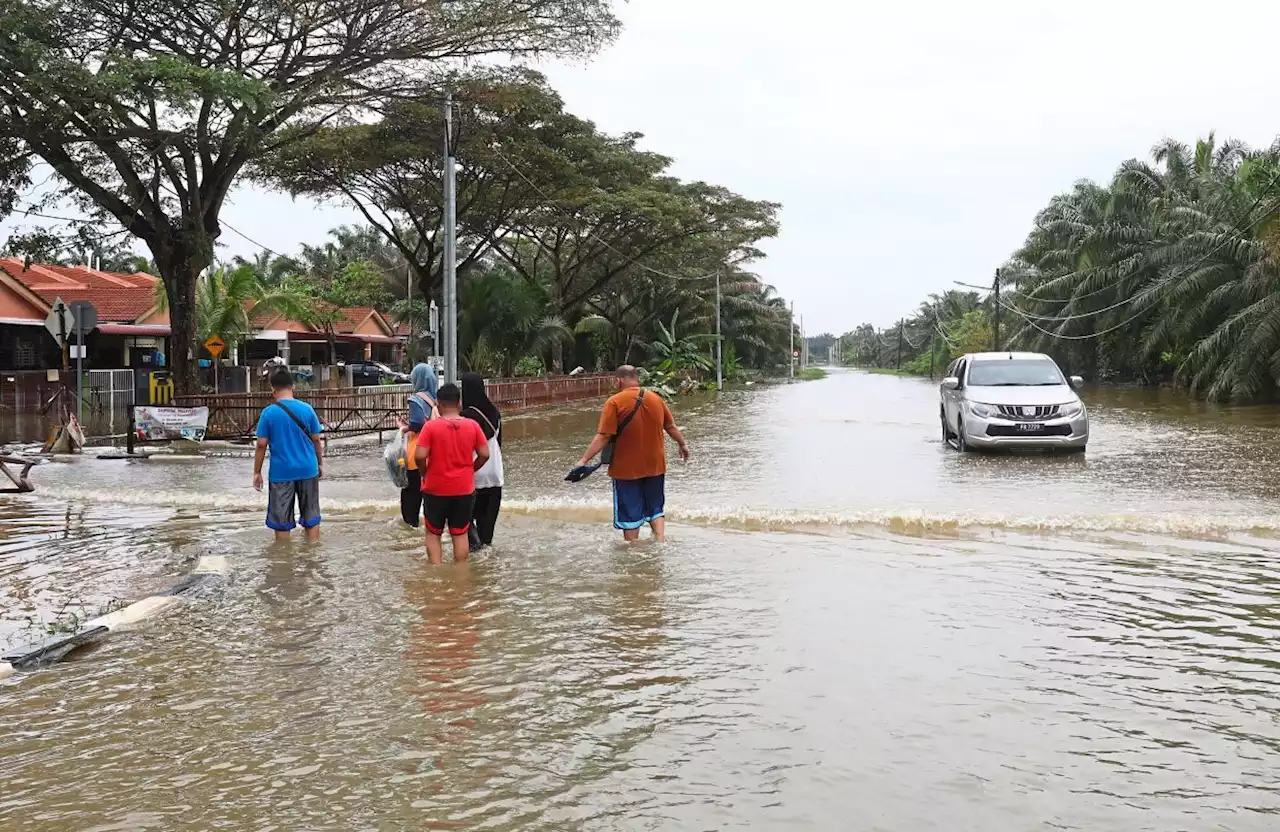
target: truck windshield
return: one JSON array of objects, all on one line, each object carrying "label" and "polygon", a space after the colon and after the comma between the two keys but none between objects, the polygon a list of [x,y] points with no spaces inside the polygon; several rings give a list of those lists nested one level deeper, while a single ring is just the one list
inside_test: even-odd
[{"label": "truck windshield", "polygon": [[968,376],[968,386],[1053,386],[1065,384],[1065,380],[1057,367],[1052,361],[1044,359],[1006,359],[973,362]]}]

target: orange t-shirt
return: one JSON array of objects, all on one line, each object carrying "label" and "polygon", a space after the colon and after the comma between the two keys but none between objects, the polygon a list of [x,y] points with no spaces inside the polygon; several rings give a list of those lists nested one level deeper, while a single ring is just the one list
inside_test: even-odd
[{"label": "orange t-shirt", "polygon": [[[672,415],[662,396],[647,390],[635,415],[617,438],[609,471],[610,478],[627,480],[638,479],[665,474],[666,466],[664,439],[665,429],[674,423]],[[598,433],[610,436],[617,435],[619,424],[635,407],[640,388],[629,388],[614,395],[605,403],[599,423]]]}]

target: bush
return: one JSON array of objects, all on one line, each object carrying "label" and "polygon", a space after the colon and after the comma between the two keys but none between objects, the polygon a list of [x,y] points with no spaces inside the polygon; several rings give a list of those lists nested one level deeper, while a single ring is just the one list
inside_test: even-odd
[{"label": "bush", "polygon": [[523,357],[517,361],[513,369],[515,377],[531,377],[542,376],[546,374],[544,363],[540,357],[532,355],[528,355]]}]

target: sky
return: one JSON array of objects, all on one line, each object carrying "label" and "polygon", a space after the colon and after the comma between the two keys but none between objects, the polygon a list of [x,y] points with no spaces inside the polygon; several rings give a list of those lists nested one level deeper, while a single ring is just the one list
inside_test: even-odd
[{"label": "sky", "polygon": [[[590,59],[541,66],[570,109],[610,132],[641,131],[644,147],[674,157],[677,176],[723,185],[751,198],[781,202],[781,234],[762,246],[769,256],[754,269],[795,305],[808,333],[847,332],[865,321],[883,327],[912,312],[929,293],[953,287],[953,281],[986,284],[1030,230],[1036,211],[1079,179],[1107,180],[1124,159],[1144,156],[1165,136],[1191,142],[1211,131],[1264,147],[1275,139],[1280,125],[1273,46],[1280,26],[1280,3],[1237,0],[1224,12],[1187,0],[1077,0],[1071,3],[1000,0],[878,3],[807,0],[634,0],[618,7],[625,26],[617,42]],[[358,219],[353,212],[245,188],[235,194],[224,216],[228,225],[274,251],[289,252],[322,240],[330,227]],[[224,255],[254,255],[260,248],[227,230]]]}]

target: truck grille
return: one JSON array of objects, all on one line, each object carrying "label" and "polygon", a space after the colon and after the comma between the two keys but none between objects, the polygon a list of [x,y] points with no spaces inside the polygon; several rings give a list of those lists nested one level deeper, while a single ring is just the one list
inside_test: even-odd
[{"label": "truck grille", "polygon": [[993,425],[987,425],[986,434],[992,437],[1013,437],[1029,439],[1048,436],[1063,437],[1072,435],[1072,429],[1069,424],[1053,425],[1046,425],[1035,431],[1025,431],[1014,425]]},{"label": "truck grille", "polygon": [[1058,417],[1060,406],[1056,405],[1044,406],[1021,406],[997,405],[998,409],[1002,418],[1021,421],[1041,421]]}]

